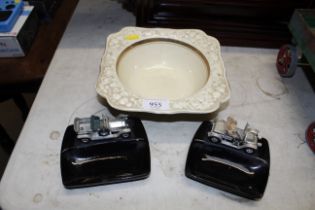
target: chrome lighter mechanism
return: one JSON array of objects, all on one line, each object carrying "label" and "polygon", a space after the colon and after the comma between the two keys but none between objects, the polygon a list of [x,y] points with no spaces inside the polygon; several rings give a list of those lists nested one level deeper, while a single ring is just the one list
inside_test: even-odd
[{"label": "chrome lighter mechanism", "polygon": [[185,173],[187,177],[210,186],[254,200],[259,199],[263,196],[266,186],[269,174],[270,160],[269,147],[266,139],[258,137],[258,130],[251,129],[247,123],[244,130],[236,127],[236,121],[229,117],[227,121],[222,120],[216,121],[207,121],[203,122],[197,131],[192,141],[187,158]]},{"label": "chrome lighter mechanism", "polygon": [[114,138],[123,137],[121,138],[126,138],[130,137],[131,133],[131,130],[128,125],[126,119],[122,118],[119,118],[114,120],[110,120],[107,116],[103,115],[102,118],[101,118],[97,116],[92,116],[89,118],[75,118],[74,123],[74,129],[77,134],[77,138],[82,140],[83,142],[87,142],[91,140],[98,140]]},{"label": "chrome lighter mechanism", "polygon": [[228,116],[227,121],[223,120],[219,120],[215,122],[213,122],[212,121],[213,125],[210,132],[208,132],[208,137],[211,142],[216,143],[220,143],[240,150],[244,150],[247,154],[252,154],[259,148],[257,147],[262,145],[258,143],[258,130],[256,129],[250,128],[249,124],[247,123],[244,129],[241,129],[237,127],[237,123],[233,118],[229,117]]},{"label": "chrome lighter mechanism", "polygon": [[97,117],[99,116],[92,116],[89,118],[76,118],[73,125],[67,127],[63,140],[61,151],[61,172],[63,184],[67,188],[75,188],[132,181],[147,178],[150,172],[150,153],[148,139],[144,127],[139,119],[127,117],[114,119],[110,120],[107,116]]}]

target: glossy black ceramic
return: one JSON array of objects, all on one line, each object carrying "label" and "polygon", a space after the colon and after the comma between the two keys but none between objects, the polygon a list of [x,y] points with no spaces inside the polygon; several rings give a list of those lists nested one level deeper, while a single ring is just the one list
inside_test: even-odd
[{"label": "glossy black ceramic", "polygon": [[208,139],[207,134],[211,129],[213,125],[210,121],[206,121],[201,124],[194,137],[190,147],[187,159],[185,173],[187,177],[210,186],[244,197],[255,200],[261,198],[263,195],[266,187],[269,174],[270,160],[269,148],[267,140],[263,138],[259,140],[260,146],[254,154],[246,154],[243,150],[239,150],[225,145],[212,143]]},{"label": "glossy black ceramic", "polygon": [[107,139],[90,141],[85,143],[78,139],[73,127],[73,125],[67,127],[62,143],[61,154],[61,170],[62,182],[66,188],[75,188],[92,186],[132,181],[143,179],[149,176],[150,170],[150,151],[147,136],[144,128],[140,120],[135,118],[128,118],[127,122],[131,129],[131,133],[130,138],[126,139],[122,138]]}]

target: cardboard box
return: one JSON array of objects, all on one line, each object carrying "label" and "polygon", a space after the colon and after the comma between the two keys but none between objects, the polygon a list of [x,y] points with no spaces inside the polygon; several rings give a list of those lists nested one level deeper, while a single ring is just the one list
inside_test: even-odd
[{"label": "cardboard box", "polygon": [[38,18],[34,10],[34,6],[25,6],[21,15],[20,15],[11,31],[9,32],[0,33],[0,57],[22,57],[26,55],[30,48],[35,37],[36,33],[38,29]]}]

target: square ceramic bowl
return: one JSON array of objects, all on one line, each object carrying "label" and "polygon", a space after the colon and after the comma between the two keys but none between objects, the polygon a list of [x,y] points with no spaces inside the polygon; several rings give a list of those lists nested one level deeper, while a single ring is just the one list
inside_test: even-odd
[{"label": "square ceramic bowl", "polygon": [[142,28],[136,27],[126,27],[120,31],[111,35],[107,38],[106,49],[101,62],[100,73],[97,82],[96,89],[98,94],[106,99],[110,106],[118,110],[164,114],[189,113],[210,113],[216,111],[220,106],[220,104],[226,102],[230,97],[230,92],[222,59],[220,53],[220,44],[216,39],[207,35],[201,30],[180,29]]}]

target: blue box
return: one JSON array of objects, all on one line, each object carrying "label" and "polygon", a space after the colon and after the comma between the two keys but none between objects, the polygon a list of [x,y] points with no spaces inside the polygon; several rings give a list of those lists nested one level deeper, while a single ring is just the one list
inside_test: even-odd
[{"label": "blue box", "polygon": [[16,22],[21,13],[22,13],[24,4],[23,1],[19,0],[0,0],[0,32],[7,32],[11,30]]},{"label": "blue box", "polygon": [[22,14],[18,18],[12,29],[8,32],[0,32],[0,57],[24,57],[31,47],[34,39],[37,33],[39,20],[33,6],[24,6]]}]

